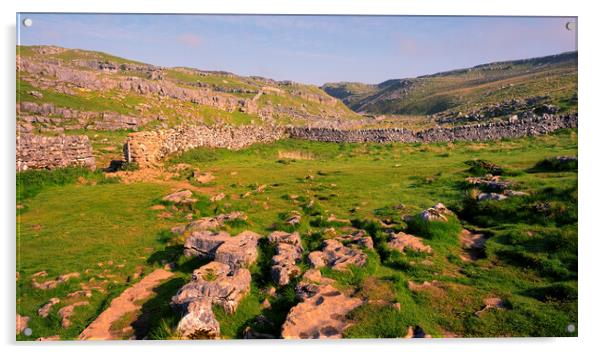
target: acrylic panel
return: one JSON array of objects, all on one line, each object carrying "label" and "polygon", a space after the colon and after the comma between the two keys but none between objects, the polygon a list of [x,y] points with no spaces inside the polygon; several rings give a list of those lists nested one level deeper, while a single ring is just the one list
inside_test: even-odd
[{"label": "acrylic panel", "polygon": [[342,339],[347,338],[561,337],[577,335],[577,156],[578,120],[577,17],[492,17],[94,14],[19,13],[17,17],[16,106],[17,231],[16,340]]}]

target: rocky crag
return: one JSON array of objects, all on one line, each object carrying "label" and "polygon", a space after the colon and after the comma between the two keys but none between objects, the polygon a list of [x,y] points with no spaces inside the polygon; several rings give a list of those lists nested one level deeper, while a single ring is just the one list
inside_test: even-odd
[{"label": "rocky crag", "polygon": [[58,107],[50,103],[39,104],[31,102],[20,102],[17,106],[17,114],[19,117],[18,130],[27,133],[32,133],[38,125],[40,132],[56,132],[61,133],[67,130],[79,130],[83,129],[116,131],[114,130],[137,130],[150,121],[150,118],[129,116],[113,112],[95,112],[81,111],[73,109]]},{"label": "rocky crag", "polygon": [[[202,122],[209,124],[216,122],[238,123],[243,120],[267,123],[295,122],[299,124],[308,122],[321,126],[344,124],[351,118],[361,118],[336,99],[316,87],[288,81],[278,81],[257,77],[246,77],[224,72],[211,72],[188,68],[166,68],[140,63],[98,52],[47,46],[17,47],[18,100],[27,104],[28,110],[22,109],[25,113],[40,111],[31,103],[55,105],[53,109],[44,106],[42,116],[69,119],[66,129],[137,129],[150,122],[160,120],[155,126],[174,127],[173,121]],[[59,126],[60,120],[41,120],[45,128]],[[81,112],[73,112],[76,106]],[[31,121],[31,115],[26,114]]]}]

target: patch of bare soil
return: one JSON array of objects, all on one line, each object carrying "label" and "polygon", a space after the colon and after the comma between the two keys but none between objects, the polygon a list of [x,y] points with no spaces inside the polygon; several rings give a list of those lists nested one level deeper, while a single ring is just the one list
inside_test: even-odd
[{"label": "patch of bare soil", "polygon": [[79,336],[79,340],[116,340],[122,338],[111,333],[111,325],[127,314],[139,311],[143,305],[141,302],[149,297],[153,294],[153,289],[160,285],[163,281],[173,276],[173,273],[164,269],[157,269],[145,277],[139,282],[126,290],[119,296],[112,301],[109,307],[96,318]]},{"label": "patch of bare soil", "polygon": [[188,180],[178,180],[173,178],[178,176],[178,171],[174,172],[166,171],[162,166],[157,168],[145,168],[133,171],[120,171],[109,173],[107,173],[107,176],[119,177],[122,182],[126,184],[143,182],[166,185],[175,190],[187,189],[204,194],[214,195],[215,191],[215,187],[201,187],[193,185]]}]

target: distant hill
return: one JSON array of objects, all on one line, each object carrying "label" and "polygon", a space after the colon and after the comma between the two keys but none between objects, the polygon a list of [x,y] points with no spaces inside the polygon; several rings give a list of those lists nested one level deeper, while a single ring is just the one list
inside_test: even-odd
[{"label": "distant hill", "polygon": [[412,78],[388,80],[376,85],[350,82],[326,83],[321,88],[328,94],[341,100],[354,111],[377,114],[428,115],[450,111],[465,111],[514,99],[528,99],[534,97],[546,97],[547,102],[559,106],[561,110],[570,111],[576,110],[577,80],[577,52],[568,52],[561,54],[528,59],[490,63],[469,68],[449,71]]},{"label": "distant hill", "polygon": [[341,102],[322,91],[319,87],[287,81],[280,81],[259,77],[247,77],[220,71],[205,71],[193,68],[175,67],[161,67],[127,59],[100,52],[51,46],[17,46],[17,92],[19,117],[24,131],[32,130],[36,132],[90,129],[95,130],[144,129],[158,127],[171,127],[182,123],[231,124],[248,124],[339,125],[362,118]]}]

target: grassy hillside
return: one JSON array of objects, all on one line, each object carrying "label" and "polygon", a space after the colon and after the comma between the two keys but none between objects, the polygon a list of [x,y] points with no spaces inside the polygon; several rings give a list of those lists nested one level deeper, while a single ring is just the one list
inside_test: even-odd
[{"label": "grassy hillside", "polygon": [[548,96],[547,102],[558,106],[565,111],[577,111],[577,52],[569,52],[556,55],[530,59],[490,63],[468,68],[412,78],[389,80],[376,85],[370,85],[358,83],[329,83],[321,86],[327,93],[342,100],[355,111],[376,114],[433,114],[449,111],[466,111],[512,99],[523,99],[539,96]]},{"label": "grassy hillside", "polygon": [[[218,123],[237,124],[306,124],[306,120],[356,119],[360,116],[315,86],[256,77],[246,77],[224,72],[203,71],[198,69],[178,67],[170,68],[155,66],[99,52],[50,46],[17,46],[18,60],[44,66],[48,69],[31,72],[22,68],[17,71],[17,98],[19,102],[51,103],[57,107],[74,109],[87,112],[112,112],[135,117],[144,117],[150,121],[146,128],[169,127],[185,122],[213,124]],[[143,84],[172,85],[194,91],[211,99],[218,97],[224,101],[239,102],[239,108],[202,104],[183,98],[176,98],[158,93],[141,94],[134,91],[119,88],[103,89],[103,81],[126,82],[139,79]],[[57,67],[70,72],[60,79],[52,74],[52,68]],[[251,110],[242,108],[244,101],[257,108]],[[77,76],[88,75],[83,85]],[[57,121],[56,126],[67,126]],[[89,87],[93,82],[97,87]]]}]

